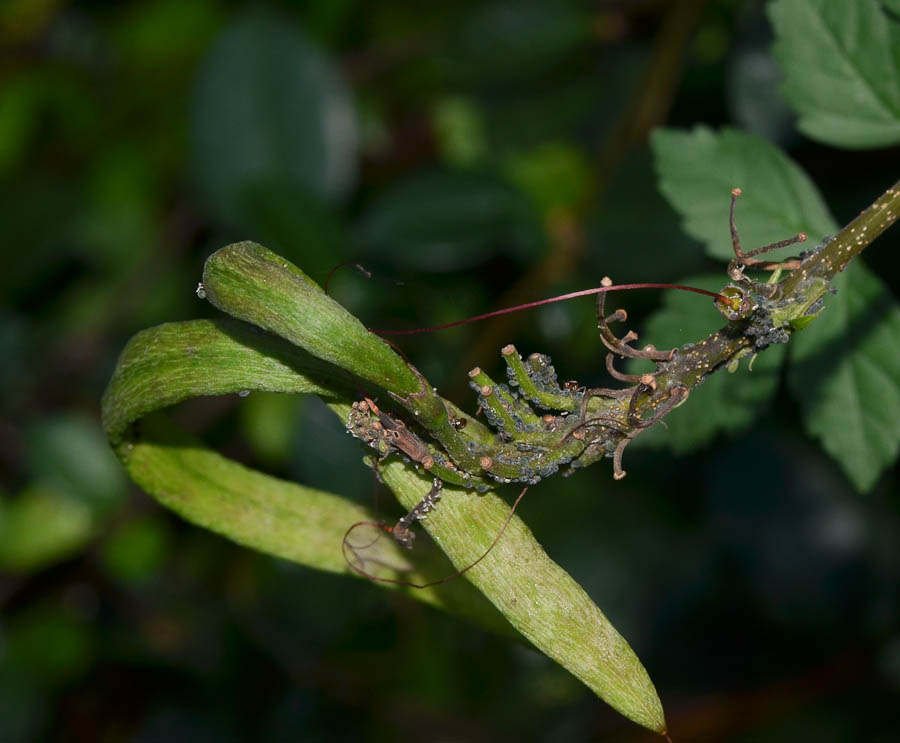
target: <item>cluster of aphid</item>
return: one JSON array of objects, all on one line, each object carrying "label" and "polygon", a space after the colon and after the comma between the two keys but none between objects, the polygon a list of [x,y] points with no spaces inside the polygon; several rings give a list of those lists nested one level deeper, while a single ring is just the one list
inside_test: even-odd
[{"label": "cluster of aphid", "polygon": [[[534,353],[524,360],[511,344],[501,350],[507,366],[508,383],[498,384],[478,367],[469,372],[470,384],[478,395],[479,408],[495,433],[490,443],[474,437],[467,438],[466,449],[478,463],[478,471],[466,471],[435,445],[427,442],[402,421],[384,412],[369,398],[353,403],[348,422],[348,431],[374,449],[381,458],[395,452],[434,475],[434,486],[427,496],[389,531],[402,546],[411,547],[414,539],[409,526],[432,510],[440,493],[441,478],[483,490],[489,487],[484,475],[500,482],[535,483],[569,464],[567,472],[611,456],[616,480],[625,476],[621,457],[630,440],[660,420],[687,397],[688,388],[678,384],[661,386],[655,375],[669,363],[676,351],[659,351],[650,346],[638,350],[630,344],[638,337],[632,331],[618,339],[609,327],[609,323],[627,319],[623,309],[604,317],[604,294],[598,294],[598,313],[601,339],[608,349],[607,368],[616,379],[631,385],[620,389],[589,388],[572,381],[560,383],[549,356]],[[621,374],[614,366],[615,357],[646,358],[657,363],[657,372],[640,375]],[[456,430],[465,438],[465,417],[457,420]]]},{"label": "cluster of aphid", "polygon": [[[402,421],[381,411],[369,397],[353,404],[347,430],[377,451],[380,458],[398,450],[405,458],[443,480],[484,490],[489,486],[485,476],[502,483],[517,482],[532,484],[568,465],[565,474],[603,458],[613,458],[614,479],[625,477],[622,461],[624,449],[640,433],[660,421],[687,398],[690,388],[713,370],[705,360],[709,345],[734,343],[738,337],[757,334],[760,347],[788,338],[782,329],[764,326],[769,314],[764,311],[777,284],[762,284],[744,277],[744,268],[771,270],[796,267],[796,262],[772,263],[755,259],[758,254],[807,239],[805,234],[749,252],[742,251],[734,221],[734,204],[740,190],[732,191],[730,221],[735,257],[727,272],[734,282],[717,295],[717,307],[739,330],[717,334],[697,345],[662,352],[649,345],[638,349],[631,344],[639,337],[632,330],[618,338],[609,325],[628,319],[624,309],[605,315],[605,291],[596,294],[599,337],[607,349],[606,368],[612,378],[629,386],[618,388],[589,388],[571,380],[560,384],[550,359],[544,354],[533,354],[524,360],[511,344],[500,351],[507,366],[507,383],[499,385],[478,367],[469,372],[470,384],[478,396],[479,409],[495,432],[489,439],[464,431],[466,419],[447,414],[456,435],[463,438],[466,462],[423,440]],[[411,546],[410,524],[432,509],[441,489],[436,485],[424,500],[391,531],[402,545]],[[654,372],[637,375],[622,373],[614,364],[621,358],[647,359],[656,365]],[[605,290],[613,285],[608,277],[600,282]],[[761,326],[748,335],[746,326]]]}]

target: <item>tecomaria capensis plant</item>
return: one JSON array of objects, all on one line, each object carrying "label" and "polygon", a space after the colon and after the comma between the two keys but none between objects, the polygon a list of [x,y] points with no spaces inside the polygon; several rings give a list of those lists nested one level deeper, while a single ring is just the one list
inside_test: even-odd
[{"label": "tecomaria capensis plant", "polygon": [[[469,374],[484,421],[443,398],[421,372],[331,298],[297,267],[254,242],[227,245],[207,260],[198,294],[230,317],[168,324],[141,332],[125,347],[103,400],[104,425],[111,442],[133,479],[162,503],[190,520],[257,549],[319,569],[375,576],[432,603],[503,632],[513,629],[577,676],[618,711],[644,726],[665,733],[665,722],[656,690],[635,654],[581,587],[543,551],[521,519],[508,517],[508,505],[493,492],[497,483],[530,483],[611,458],[614,479],[624,478],[623,455],[628,444],[679,406],[691,404],[691,391],[712,375],[734,370],[740,360],[792,340],[828,307],[828,292],[842,271],[898,217],[900,184],[888,189],[844,229],[791,259],[768,261],[758,256],[805,239],[803,233],[767,248],[743,250],[733,216],[738,189],[731,196],[732,259],[727,269],[728,284],[713,296],[727,322],[719,331],[668,350],[635,346],[636,333],[614,331],[628,320],[623,309],[607,314],[604,294],[616,288],[607,278],[596,291],[599,339],[606,348],[610,388],[560,382],[548,356],[536,352],[523,358],[512,344],[499,350],[507,366],[507,381],[499,384],[478,367]],[[194,396],[233,394],[252,390],[319,395],[353,435],[375,450],[379,475],[410,513],[391,530],[397,540],[374,539],[346,550],[348,527],[374,517],[341,498],[252,471],[204,447],[154,412]],[[433,552],[397,549],[412,544],[411,524],[418,519],[468,581],[436,582],[446,571]],[[616,366],[626,357],[652,361],[654,371],[630,375]]]}]

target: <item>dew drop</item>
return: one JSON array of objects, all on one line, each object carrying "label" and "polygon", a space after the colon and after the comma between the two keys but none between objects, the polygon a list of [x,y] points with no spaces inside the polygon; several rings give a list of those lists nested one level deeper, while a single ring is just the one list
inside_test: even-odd
[{"label": "dew drop", "polygon": [[241,390],[237,393],[239,397],[244,398],[248,397],[250,394],[250,390],[243,389],[245,390]]},{"label": "dew drop", "polygon": [[202,282],[199,282],[195,291],[197,297],[202,300],[206,298],[206,291],[204,286]]}]

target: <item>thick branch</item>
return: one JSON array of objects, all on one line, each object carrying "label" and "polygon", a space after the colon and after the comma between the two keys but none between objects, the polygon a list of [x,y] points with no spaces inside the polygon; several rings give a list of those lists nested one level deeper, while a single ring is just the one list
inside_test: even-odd
[{"label": "thick branch", "polygon": [[831,281],[876,238],[895,222],[900,212],[900,181],[891,187],[833,238],[810,252],[796,269],[777,285],[778,290],[770,300],[758,294],[751,297],[757,308],[747,318],[734,321],[699,343],[681,348],[671,365],[656,378],[661,386],[683,385],[692,388],[707,375],[752,351],[759,351],[774,343],[786,342],[793,330],[812,318],[816,304],[828,291]]},{"label": "thick branch", "polygon": [[[852,259],[858,255],[890,226],[895,222],[900,214],[900,180],[883,194],[870,206],[862,212],[828,243],[810,256],[798,269],[794,271],[780,283],[781,297],[792,298],[797,296],[806,281],[817,279],[827,283],[846,267]],[[827,286],[815,296],[807,296],[810,305],[825,293]]]}]

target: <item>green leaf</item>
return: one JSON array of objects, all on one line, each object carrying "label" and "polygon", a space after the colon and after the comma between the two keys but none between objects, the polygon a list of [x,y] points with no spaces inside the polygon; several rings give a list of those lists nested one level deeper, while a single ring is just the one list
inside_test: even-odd
[{"label": "green leaf", "polygon": [[[719,433],[733,434],[750,425],[765,409],[778,387],[779,373],[787,350],[783,344],[766,348],[750,365],[748,356],[733,373],[722,369],[707,378],[700,386],[693,390],[685,403],[665,417],[666,426],[655,426],[639,437],[636,442],[668,447],[679,454],[695,450],[707,444]],[[647,320],[641,339],[660,348],[678,347],[687,341],[699,341],[723,325],[723,319],[711,302],[706,309],[696,295],[678,291],[664,292],[664,306]],[[720,275],[687,277],[679,283],[715,291],[721,290],[724,280]],[[632,364],[632,370],[638,370],[638,364]]]},{"label": "green leaf", "polygon": [[[176,326],[162,326],[171,350],[165,351],[151,331],[139,335],[125,351],[104,398],[107,429],[119,435],[116,450],[134,480],[165,505],[191,521],[253,548],[323,570],[349,572],[341,547],[348,528],[356,522],[373,520],[363,509],[340,498],[254,472],[211,452],[158,416],[152,416],[129,428],[135,416],[149,411],[148,405],[183,399],[201,387],[207,394],[230,391],[239,379],[244,389],[271,388],[262,376],[247,373],[241,379],[239,369],[220,369],[218,375],[204,372],[201,386],[194,381],[193,355],[215,355],[193,346],[188,354]],[[649,728],[663,732],[665,724],[659,699],[647,674],[632,650],[576,582],[546,556],[519,518],[512,518],[496,549],[467,574],[514,627],[623,714]],[[219,252],[207,263],[207,290],[233,311],[247,314],[283,334],[344,362],[351,354],[364,359],[372,335],[293,266],[256,245],[244,243]],[[492,493],[478,494],[447,487],[441,507],[429,515],[426,525],[458,569],[474,562],[486,551],[508,517],[508,506]],[[413,570],[391,539],[367,540],[364,570],[389,568],[388,577],[423,583],[451,573],[420,547],[414,555],[418,568]],[[452,581],[412,594],[496,629],[506,626],[466,581]],[[381,465],[380,471],[407,509],[419,502],[431,482],[396,459]],[[164,397],[147,391],[148,364],[139,363],[145,353],[177,362],[165,375]],[[237,344],[215,337],[225,333],[211,323],[203,329],[211,346],[230,351],[230,366],[243,366]],[[282,368],[280,386],[310,390],[315,380]],[[350,404],[333,396],[327,404],[342,421],[348,420]],[[304,308],[299,315],[287,298]],[[128,400],[132,393],[141,393],[136,403]]]},{"label": "green leaf", "polygon": [[145,330],[133,337],[121,354],[114,374],[103,397],[103,427],[114,446],[120,442],[128,425],[150,412],[196,396],[220,394],[233,394],[246,390],[257,390],[334,395],[342,388],[329,379],[334,369],[299,349],[244,323],[229,320],[199,321],[166,324]]},{"label": "green leaf", "polygon": [[798,127],[810,137],[830,145],[851,148],[885,147],[900,142],[900,23],[886,15],[874,0],[778,0],[769,5],[769,16],[777,34],[774,52],[786,77],[781,90],[799,114]]},{"label": "green leaf", "polygon": [[[141,439],[119,447],[122,459],[134,481],[162,504],[190,522],[220,534],[247,547],[320,570],[359,577],[348,565],[341,547],[348,529],[357,522],[375,522],[378,518],[367,509],[337,495],[281,480],[245,467],[206,448],[158,414],[144,419]],[[366,549],[365,560],[384,568],[380,574],[388,578],[422,584],[437,580],[453,572],[441,553],[422,544],[416,549],[414,566],[408,554],[389,538],[381,538]],[[480,594],[464,581],[452,581],[425,589],[401,588],[409,596],[472,620],[484,628],[508,635],[508,626]],[[397,588],[389,584],[378,583],[384,587]],[[340,409],[349,412],[348,404]]]},{"label": "green leaf", "polygon": [[[282,341],[235,321],[171,323],[138,333],[124,350],[104,396],[104,424],[117,453],[132,479],[160,502],[192,522],[252,548],[322,570],[351,574],[340,548],[345,534],[354,522],[376,520],[370,512],[338,496],[293,484],[251,470],[210,451],[160,416],[143,417],[153,411],[197,395],[227,394],[242,389],[325,394],[343,420],[349,415],[349,404],[335,402],[337,392],[321,384],[323,363]],[[410,595],[472,619],[487,628],[508,634],[508,626],[465,581],[453,581],[424,591],[410,591]],[[417,551],[417,569],[412,570],[406,554],[390,538],[378,541],[371,556],[391,567],[390,577],[422,583],[445,576],[452,570],[436,550]],[[140,427],[129,426],[142,417]]]},{"label": "green leaf", "polygon": [[[650,678],[634,652],[580,585],[562,568],[551,560],[524,523],[513,516],[496,546],[465,575],[503,614],[512,625],[539,649],[572,673],[615,709],[640,725],[664,734],[666,726],[662,707]],[[446,485],[440,505],[422,524],[447,553],[457,570],[469,565],[481,557],[493,542],[508,517],[508,505],[491,493],[481,495]],[[394,459],[381,467],[381,474],[405,508],[412,508],[422,496],[428,481]]]},{"label": "green leaf", "polygon": [[[757,248],[805,232],[811,245],[818,244],[826,234],[834,234],[838,228],[812,181],[793,161],[760,137],[728,129],[716,133],[706,127],[697,127],[689,132],[662,129],[654,132],[651,140],[662,192],[682,217],[685,232],[704,243],[708,255],[725,260],[733,258],[728,218],[731,189],[739,186],[743,192],[736,205],[736,221],[744,249]],[[772,253],[773,260],[797,251],[796,246]]]},{"label": "green leaf", "polygon": [[220,217],[226,220],[239,208],[245,190],[260,183],[281,181],[306,188],[323,199],[333,200],[345,195],[355,180],[357,141],[355,115],[349,92],[328,58],[297,30],[291,20],[260,12],[241,17],[226,29],[213,46],[200,71],[192,100],[191,135],[192,170],[196,181]]},{"label": "green leaf", "polygon": [[882,281],[858,261],[835,280],[836,296],[827,297],[825,313],[809,327],[798,333],[791,343],[791,365],[788,377],[791,387],[802,406],[807,428],[839,463],[857,489],[864,492],[873,486],[883,469],[895,460],[900,450],[900,308]]},{"label": "green leaf", "polygon": [[[501,541],[503,548],[495,551],[466,575],[523,635],[577,676],[618,711],[641,724],[660,732],[666,728],[659,698],[639,659],[578,584],[543,552],[520,519],[512,519]],[[320,290],[298,268],[255,243],[240,243],[220,250],[207,261],[203,283],[213,304],[274,332],[321,357],[391,389],[382,368],[399,379],[412,372],[387,346]],[[499,532],[508,512],[504,502],[491,495],[452,490],[448,486],[440,508],[428,517],[426,526],[459,570],[478,560]],[[380,467],[381,476],[392,485],[401,504],[409,509],[417,504],[429,487],[427,480],[396,461]],[[222,515],[216,503],[210,516],[193,519],[212,528],[232,527],[238,515]],[[328,405],[346,422],[350,407],[339,402]],[[257,473],[231,472],[222,482],[257,477]],[[185,461],[172,464],[173,474],[193,465]],[[410,392],[415,392],[421,382],[412,375]],[[169,493],[170,486],[155,486],[152,492]],[[253,481],[246,484],[257,493],[263,486]],[[204,461],[202,472],[210,471],[214,465]]]},{"label": "green leaf", "polygon": [[[318,569],[341,573],[350,572],[341,552],[341,537],[352,523],[370,518],[366,509],[334,495],[273,478],[245,467],[209,450],[161,417],[155,416],[144,419],[140,438],[130,444],[124,460],[134,481],[165,505],[191,522],[224,535],[241,544]],[[400,554],[387,550],[383,557],[402,568],[410,565]],[[386,547],[391,540],[382,540]]]},{"label": "green leaf", "polygon": [[256,243],[242,242],[222,248],[207,259],[202,279],[206,294],[213,305],[237,318],[254,324],[277,335],[321,359],[401,395],[410,395],[421,391],[421,383],[404,360],[394,352],[388,344],[365,328],[360,321],[328,296],[296,266]]}]

